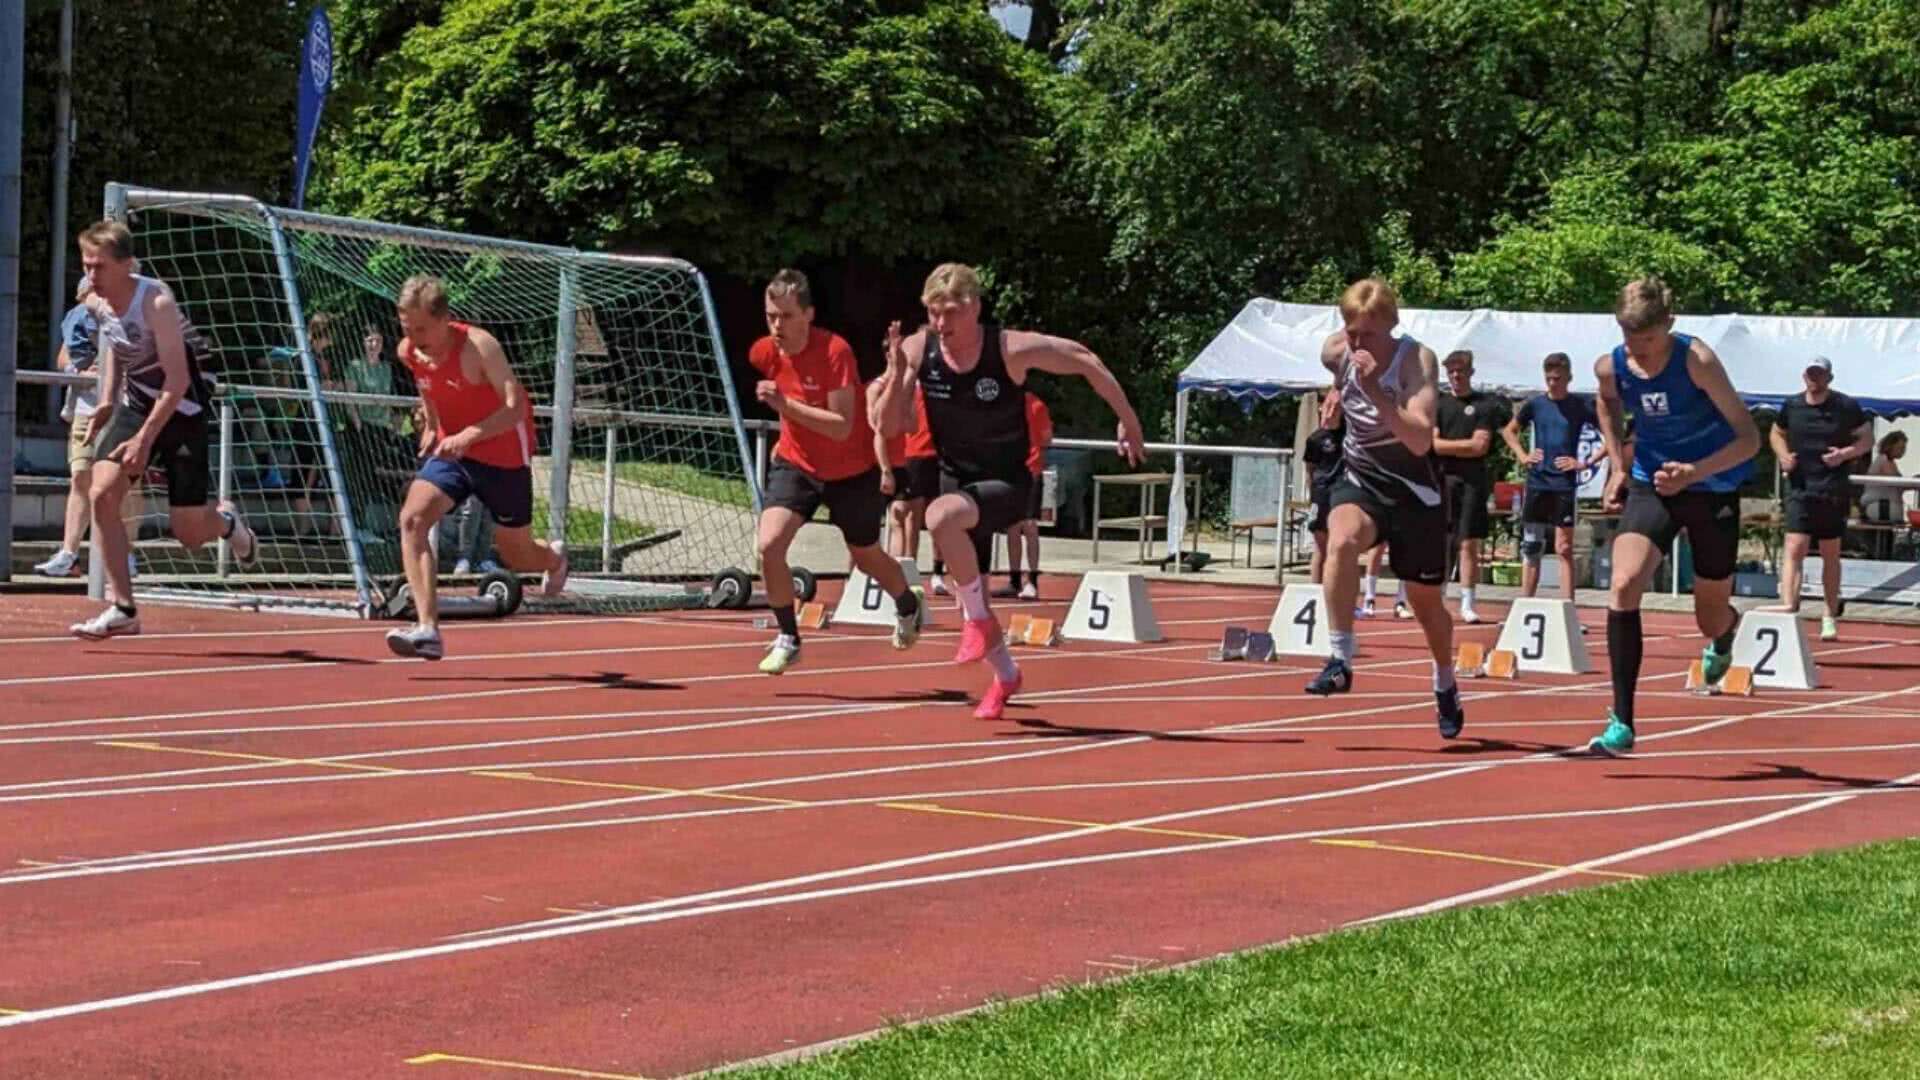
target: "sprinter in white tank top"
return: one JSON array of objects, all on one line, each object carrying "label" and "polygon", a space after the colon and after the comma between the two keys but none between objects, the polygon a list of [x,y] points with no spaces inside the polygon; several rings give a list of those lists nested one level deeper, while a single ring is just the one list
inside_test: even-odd
[{"label": "sprinter in white tank top", "polygon": [[1396,295],[1386,282],[1369,278],[1351,286],[1340,300],[1344,328],[1326,339],[1321,360],[1334,377],[1348,425],[1344,448],[1345,472],[1330,495],[1329,554],[1324,573],[1332,653],[1321,673],[1306,686],[1309,693],[1327,695],[1351,690],[1354,647],[1354,605],[1361,555],[1383,540],[1431,651],[1438,729],[1444,738],[1457,738],[1465,724],[1454,676],[1451,616],[1442,604],[1449,545],[1448,511],[1433,446],[1437,419],[1438,362],[1433,351],[1409,337],[1393,337],[1399,318]]}]

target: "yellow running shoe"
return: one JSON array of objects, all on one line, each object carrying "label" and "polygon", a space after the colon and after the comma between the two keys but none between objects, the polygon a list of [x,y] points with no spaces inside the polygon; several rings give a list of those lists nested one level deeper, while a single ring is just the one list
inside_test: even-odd
[{"label": "yellow running shoe", "polygon": [[799,659],[801,647],[799,640],[783,633],[776,638],[768,653],[759,666],[759,672],[770,675],[780,675]]}]

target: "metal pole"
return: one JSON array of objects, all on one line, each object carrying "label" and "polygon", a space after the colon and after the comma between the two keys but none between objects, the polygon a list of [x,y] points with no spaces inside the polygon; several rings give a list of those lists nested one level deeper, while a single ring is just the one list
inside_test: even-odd
[{"label": "metal pole", "polygon": [[[55,126],[52,165],[50,270],[49,275],[49,356],[57,355],[60,343],[60,327],[63,314],[72,301],[66,279],[69,169],[73,130],[71,103],[74,8],[72,0],[64,0],[61,11],[59,37],[59,63],[56,88]],[[61,390],[50,386],[46,391],[49,416],[59,412]]]},{"label": "metal pole", "polygon": [[309,396],[320,438],[340,534],[346,544],[361,610],[370,615],[373,601],[372,585],[348,500],[349,494],[327,410],[320,373],[307,333],[305,316],[289,247],[284,230],[275,210],[262,204],[254,203],[269,227],[278,268],[285,288],[292,331],[308,385]]},{"label": "metal pole", "polygon": [[[1172,559],[1172,573],[1179,574],[1182,570],[1181,550],[1187,526],[1185,496],[1185,450],[1177,450],[1174,455],[1174,470],[1169,499],[1167,536],[1168,552]],[[1185,443],[1191,390],[1180,390],[1176,397],[1175,444],[1183,447]]]},{"label": "metal pole", "polygon": [[566,537],[567,513],[569,504],[577,331],[575,294],[578,271],[570,262],[561,267],[556,318],[555,380],[553,393],[554,413],[551,431],[551,468],[549,498],[549,531],[551,540],[562,543]]},{"label": "metal pole", "polygon": [[[752,505],[756,519],[763,508],[762,483],[753,466],[749,453],[739,398],[735,387],[730,364],[719,329],[719,323],[708,283],[704,275],[695,270],[694,275],[699,285],[715,366],[725,388],[743,471],[752,484]],[[755,560],[757,570],[757,553],[750,553]]]},{"label": "metal pole", "polygon": [[754,436],[755,440],[754,457],[755,464],[754,473],[757,488],[764,488],[767,479],[768,461],[768,447],[767,432],[764,427],[756,427]]},{"label": "metal pole", "polygon": [[0,581],[11,580],[13,513],[13,457],[15,450],[15,374],[17,367],[20,218],[20,192],[22,180],[21,137],[24,116],[25,10],[21,0],[0,4],[0,133],[0,201],[0,449],[6,453],[5,469],[0,469]]},{"label": "metal pole", "polygon": [[1276,516],[1275,551],[1276,563],[1276,584],[1284,584],[1288,550],[1292,542],[1287,516],[1291,496],[1292,474],[1291,461],[1284,458],[1279,463],[1278,506]]},{"label": "metal pole", "polygon": [[613,564],[613,533],[616,459],[617,445],[616,428],[611,424],[606,428],[603,491],[602,527],[601,534],[602,558],[601,567],[603,572],[610,573],[617,571]]},{"label": "metal pole", "polygon": [[[223,506],[231,500],[233,471],[232,466],[235,410],[231,399],[222,398],[218,404],[219,448],[219,467],[217,483],[217,497]],[[217,546],[217,576],[223,580],[227,577],[229,568],[230,546],[227,538],[221,537]]]},{"label": "metal pole", "polygon": [[[96,527],[89,530],[87,593],[89,598],[98,601],[106,598],[106,585],[105,560],[99,557],[100,549],[96,539],[98,534]],[[131,225],[127,202],[127,188],[114,182],[106,185],[103,210],[107,218]],[[140,517],[144,517],[144,485],[137,482],[129,489],[127,497],[140,499],[142,509]],[[99,393],[110,398],[118,393],[118,387],[101,387]],[[138,540],[137,528],[128,534],[130,546]]]}]

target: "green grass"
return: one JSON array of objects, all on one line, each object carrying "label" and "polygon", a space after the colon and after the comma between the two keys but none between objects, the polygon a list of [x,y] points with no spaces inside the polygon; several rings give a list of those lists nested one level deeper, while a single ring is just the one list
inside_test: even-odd
[{"label": "green grass", "polygon": [[1186,969],[1093,986],[1077,986],[948,1022],[900,1028],[830,1055],[737,1076],[787,1079],[845,1077],[1355,1078],[1876,1078],[1920,1076],[1920,842],[1908,841],[1798,859],[1717,869],[1443,914],[1213,961]]},{"label": "green grass", "polygon": [[[582,507],[569,507],[565,541],[571,549],[590,549],[597,552],[602,539],[602,531],[605,519],[599,511]],[[617,516],[614,518],[613,539],[615,545],[650,535],[657,530],[648,523]],[[550,508],[546,500],[536,499],[533,511],[531,530],[534,537],[549,538]]]},{"label": "green grass", "polygon": [[[744,478],[709,473],[688,465],[635,462],[615,462],[615,474],[621,479],[725,505],[750,508],[752,504],[751,489]],[[575,459],[575,468],[598,476],[602,475],[601,462]]]}]

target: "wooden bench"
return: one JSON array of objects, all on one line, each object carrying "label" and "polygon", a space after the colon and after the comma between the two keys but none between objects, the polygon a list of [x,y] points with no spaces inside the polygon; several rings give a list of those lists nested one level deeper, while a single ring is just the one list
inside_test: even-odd
[{"label": "wooden bench", "polygon": [[1256,530],[1263,528],[1279,528],[1279,520],[1275,517],[1237,519],[1229,524],[1229,566],[1237,564],[1238,541],[1243,534],[1246,538],[1248,554],[1248,568],[1252,569]]}]

